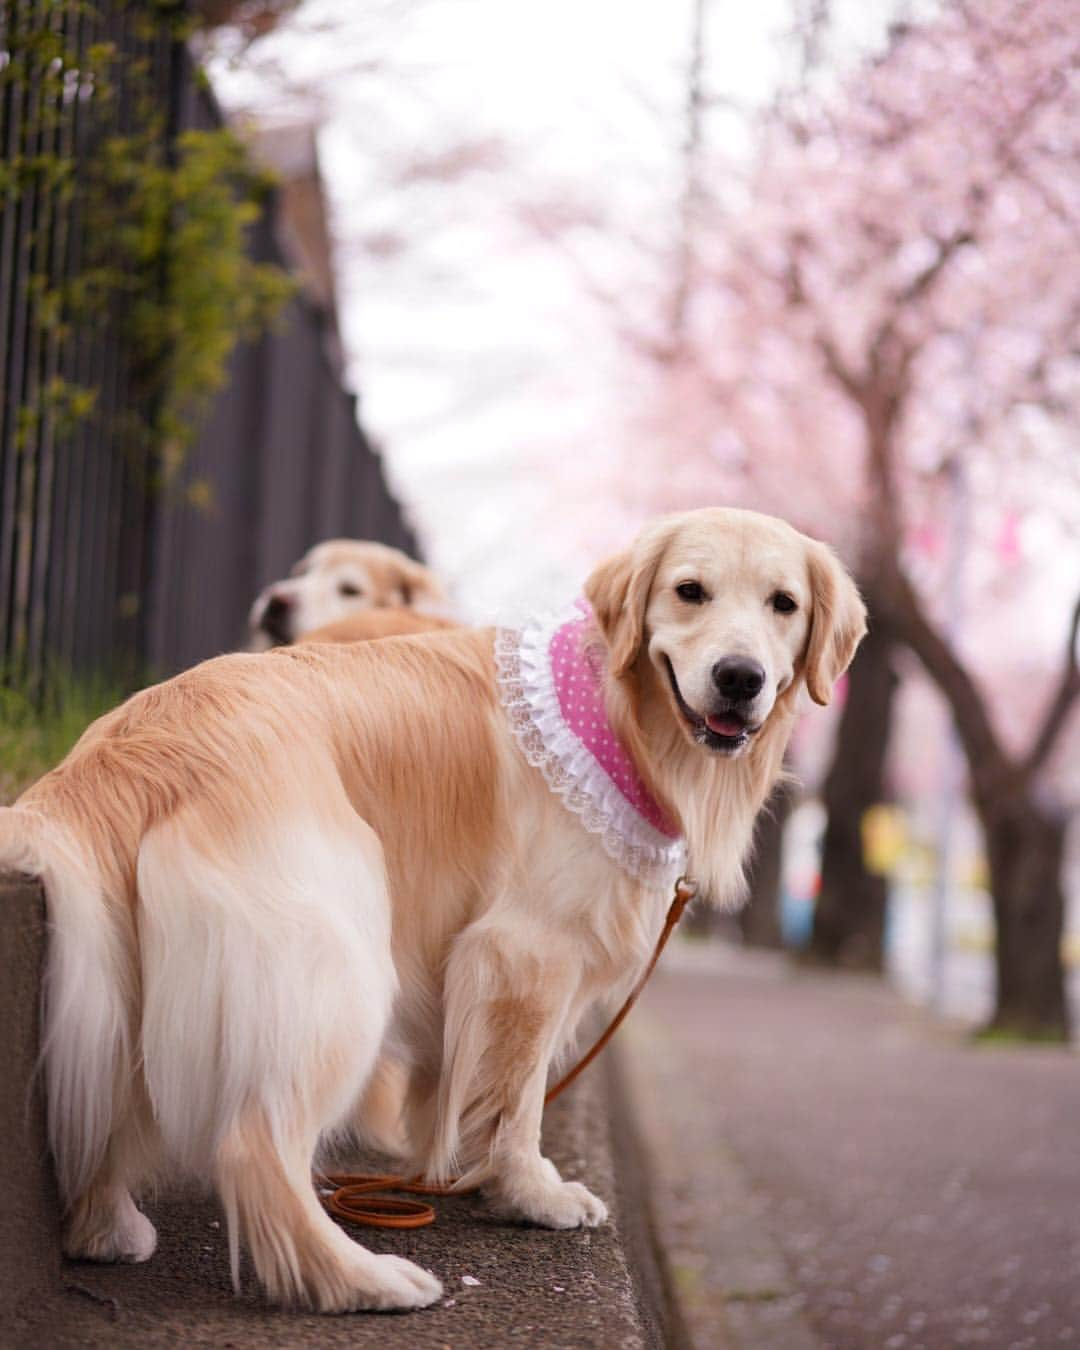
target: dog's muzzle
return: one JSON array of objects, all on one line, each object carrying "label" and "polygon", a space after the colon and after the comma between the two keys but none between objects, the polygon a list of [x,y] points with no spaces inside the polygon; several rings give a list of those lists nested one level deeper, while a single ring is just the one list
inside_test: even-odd
[{"label": "dog's muzzle", "polygon": [[665,654],[664,659],[674,697],[681,713],[688,724],[696,742],[715,752],[730,755],[742,750],[761,726],[752,721],[750,705],[765,684],[765,671],[759,664],[744,658],[727,658],[716,663],[711,673],[717,695],[713,709],[706,714],[699,713],[688,704],[682,694],[670,659]]}]

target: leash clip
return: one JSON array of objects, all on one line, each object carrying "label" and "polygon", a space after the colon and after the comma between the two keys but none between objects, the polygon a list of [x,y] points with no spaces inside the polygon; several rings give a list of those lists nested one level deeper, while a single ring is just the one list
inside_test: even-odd
[{"label": "leash clip", "polygon": [[687,874],[683,874],[676,880],[674,896],[668,914],[668,923],[673,927],[680,919],[687,905],[697,896],[699,889],[697,882],[690,878]]}]

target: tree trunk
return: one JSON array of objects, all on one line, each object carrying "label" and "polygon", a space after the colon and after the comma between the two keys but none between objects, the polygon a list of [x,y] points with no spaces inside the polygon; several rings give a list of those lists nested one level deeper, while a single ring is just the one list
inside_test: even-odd
[{"label": "tree trunk", "polygon": [[880,972],[883,962],[883,941],[887,891],[886,879],[865,869],[861,819],[867,808],[886,799],[884,773],[894,697],[898,682],[891,661],[894,644],[886,628],[875,617],[850,669],[847,700],[841,717],[834,756],[823,790],[827,819],[823,850],[821,887],[815,908],[812,933],[805,955],[811,961],[851,970]]},{"label": "tree trunk", "polygon": [[996,929],[997,1000],[987,1031],[1034,1039],[1067,1040],[1070,1021],[1061,948],[1065,914],[1063,875],[1065,820],[1039,804],[1039,775],[1063,730],[1080,689],[1075,651],[1080,625],[1080,599],[1073,610],[1061,680],[1028,754],[1019,762],[1007,755],[998,740],[981,693],[940,632],[928,621],[906,576],[894,569],[888,591],[890,619],[949,702],[966,755],[975,807],[983,830],[988,861]]},{"label": "tree trunk", "polygon": [[755,831],[755,847],[749,870],[749,899],[737,917],[743,942],[750,946],[777,949],[784,947],[780,915],[780,892],[783,830],[793,807],[793,793],[788,785],[780,785],[759,814]]},{"label": "tree trunk", "polygon": [[1066,830],[1064,820],[1051,819],[1027,798],[1012,798],[1003,805],[984,806],[980,811],[985,834],[996,928],[995,956],[997,983],[996,1007],[986,1032],[1057,1041],[1068,1041],[1070,1025],[1065,973],[1060,953],[1065,919],[1065,902],[1062,883]]}]

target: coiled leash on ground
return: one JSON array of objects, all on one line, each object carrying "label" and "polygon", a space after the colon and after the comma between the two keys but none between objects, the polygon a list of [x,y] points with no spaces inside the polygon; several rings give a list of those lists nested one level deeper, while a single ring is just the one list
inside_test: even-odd
[{"label": "coiled leash on ground", "polygon": [[[320,1195],[324,1207],[333,1215],[351,1223],[383,1228],[412,1229],[429,1225],[436,1219],[434,1208],[423,1201],[402,1199],[382,1193],[389,1190],[417,1195],[438,1196],[469,1193],[455,1188],[453,1183],[441,1186],[425,1183],[419,1178],[408,1179],[399,1176],[331,1173],[319,1180],[335,1189]],[[650,977],[687,904],[697,893],[697,884],[684,876],[678,879],[664,925],[649,963],[622,1006],[607,1028],[586,1054],[545,1095],[545,1106],[562,1093],[604,1049],[635,1003]]]}]

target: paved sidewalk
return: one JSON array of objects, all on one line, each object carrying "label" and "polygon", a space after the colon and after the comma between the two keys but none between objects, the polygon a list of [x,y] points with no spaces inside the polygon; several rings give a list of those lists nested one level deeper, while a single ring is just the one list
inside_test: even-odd
[{"label": "paved sidewalk", "polygon": [[438,1199],[436,1225],[414,1232],[350,1230],[375,1251],[395,1251],[438,1273],[446,1296],[431,1309],[405,1314],[362,1314],[328,1318],[268,1309],[248,1275],[239,1299],[230,1289],[224,1224],[216,1201],[190,1193],[167,1195],[145,1207],[159,1229],[159,1247],[151,1261],[139,1266],[108,1266],[64,1261],[56,1288],[20,1305],[0,1329],[0,1346],[29,1350],[60,1350],[65,1347],[226,1346],[242,1347],[361,1346],[445,1349],[449,1347],[557,1347],[566,1350],[657,1350],[666,1340],[640,1290],[634,1256],[628,1256],[626,1228],[639,1202],[612,1170],[608,1138],[609,1106],[601,1071],[550,1109],[546,1130],[550,1150],[569,1176],[586,1179],[613,1204],[616,1219],[598,1229],[558,1233],[495,1220],[480,1198]]},{"label": "paved sidewalk", "polygon": [[799,1350],[813,1346],[927,1350],[971,1344],[1028,1350],[1080,1343],[1080,1057],[1065,1050],[978,1048],[870,981],[793,972],[781,959],[713,945],[672,947],[627,1027],[622,1060],[654,1169],[658,1229],[696,1346]]}]

